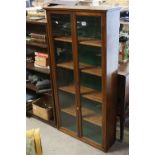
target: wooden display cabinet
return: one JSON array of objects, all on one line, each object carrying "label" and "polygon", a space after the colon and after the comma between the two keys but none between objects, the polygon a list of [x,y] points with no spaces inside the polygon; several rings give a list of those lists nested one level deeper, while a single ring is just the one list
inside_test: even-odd
[{"label": "wooden display cabinet", "polygon": [[[47,21],[46,19],[36,20],[30,20],[28,17],[26,20],[26,32],[27,34],[31,33],[42,34],[46,36],[46,42],[44,43],[29,41],[26,40],[26,49],[30,49],[35,51],[34,52],[40,51],[49,55],[50,58],[50,56],[48,44],[47,25]],[[27,110],[27,115],[30,116],[32,116],[50,125],[55,126],[56,126],[56,116],[54,100],[52,87],[52,80],[51,81],[51,91],[44,93],[37,94],[37,89],[35,85],[29,82],[26,83],[26,91],[36,93],[39,98],[43,98],[45,102],[48,102],[52,108],[51,114],[52,113],[51,119],[47,121],[47,120],[42,119],[42,116],[35,116],[37,115],[33,114],[32,109],[28,111]],[[26,62],[26,70],[30,71],[31,73],[41,75],[45,77],[45,78],[52,79],[51,69],[49,69],[37,67],[34,64],[34,62]]]},{"label": "wooden display cabinet", "polygon": [[46,7],[49,41],[51,60],[55,102],[56,103],[57,119],[57,125],[58,129],[82,141],[102,150],[107,151],[115,141],[116,133],[116,99],[117,79],[118,59],[118,55],[120,15],[120,8],[101,7],[63,6],[56,6],[52,7]]}]

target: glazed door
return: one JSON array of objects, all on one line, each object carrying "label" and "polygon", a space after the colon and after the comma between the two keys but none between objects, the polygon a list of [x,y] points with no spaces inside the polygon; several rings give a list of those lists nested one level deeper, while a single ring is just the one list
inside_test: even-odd
[{"label": "glazed door", "polygon": [[76,103],[76,97],[75,82],[75,78],[73,58],[72,37],[72,33],[71,29],[72,25],[71,19],[71,15],[69,14],[54,13],[47,17],[50,18],[51,24],[50,22],[51,29],[51,33],[52,37],[51,44],[52,52],[54,57],[53,61],[53,70],[55,75],[54,78],[54,84],[57,90],[55,94],[58,114],[59,120],[59,128],[70,130],[69,131],[74,134],[77,135],[77,124]]},{"label": "glazed door", "polygon": [[102,36],[101,35],[101,16],[97,15],[92,15],[88,13],[83,14],[77,13],[76,16],[76,28],[77,32],[76,33],[77,42],[78,64],[79,80],[80,88],[79,86],[80,92],[80,108],[79,113],[81,120],[81,137],[86,140],[97,145],[101,146],[102,142],[102,102],[102,71],[101,67],[102,61],[102,44],[101,40]]}]

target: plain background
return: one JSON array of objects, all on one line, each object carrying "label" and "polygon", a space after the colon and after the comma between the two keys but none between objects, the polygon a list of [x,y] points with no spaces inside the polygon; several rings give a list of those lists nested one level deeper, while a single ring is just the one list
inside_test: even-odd
[{"label": "plain background", "polygon": [[[25,103],[26,98],[25,94],[26,82],[26,74],[25,70],[26,66],[25,60],[26,56],[25,51],[26,53],[25,43],[26,39],[26,16],[25,7],[26,5],[24,0],[9,1],[1,0],[0,17],[0,71],[0,124],[1,122],[0,131],[1,154],[10,155],[24,155],[26,152],[25,138],[26,126]],[[155,4],[150,0],[141,1],[137,0],[130,0],[130,38],[130,84],[130,147],[129,145],[131,155],[146,155],[146,154],[150,155],[154,154],[155,128],[154,117],[155,119],[155,89],[154,91],[155,83],[155,73],[154,75],[155,67],[155,27],[154,16]]]}]

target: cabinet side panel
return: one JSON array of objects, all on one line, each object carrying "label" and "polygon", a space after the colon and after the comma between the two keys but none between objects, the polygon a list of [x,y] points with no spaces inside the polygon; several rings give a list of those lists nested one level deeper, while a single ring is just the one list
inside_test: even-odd
[{"label": "cabinet side panel", "polygon": [[120,17],[120,10],[116,10],[112,11],[108,11],[106,15],[106,39],[107,37],[106,47],[107,51],[106,56],[107,63],[106,70],[107,71],[106,78],[107,83],[106,88],[106,105],[107,105],[105,110],[107,119],[106,123],[106,131],[107,137],[106,135],[107,141],[106,148],[104,149],[108,149],[115,141],[116,133],[116,112],[117,94],[117,74],[118,64],[119,40],[119,35]]}]

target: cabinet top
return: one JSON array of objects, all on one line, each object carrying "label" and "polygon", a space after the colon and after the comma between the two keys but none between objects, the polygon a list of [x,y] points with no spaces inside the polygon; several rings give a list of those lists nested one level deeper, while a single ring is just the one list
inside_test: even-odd
[{"label": "cabinet top", "polygon": [[120,9],[118,10],[122,9],[121,8],[117,6],[106,5],[96,6],[73,6],[61,5],[57,5],[55,6],[45,7],[44,9],[48,10],[46,11],[50,10],[54,10],[65,11],[107,11]]}]

